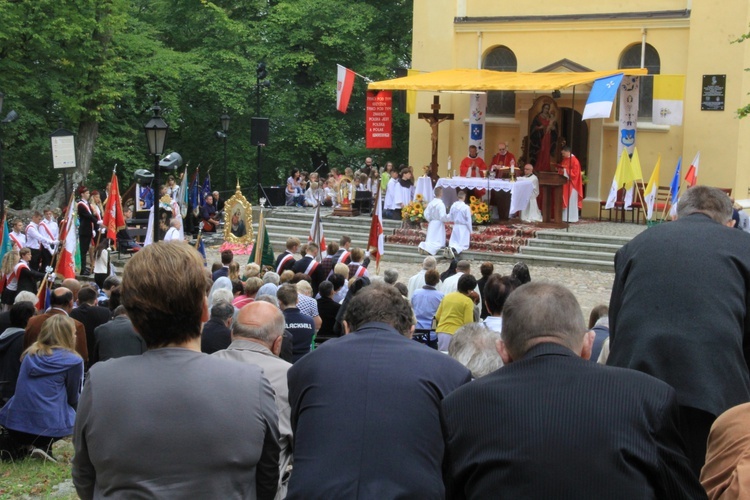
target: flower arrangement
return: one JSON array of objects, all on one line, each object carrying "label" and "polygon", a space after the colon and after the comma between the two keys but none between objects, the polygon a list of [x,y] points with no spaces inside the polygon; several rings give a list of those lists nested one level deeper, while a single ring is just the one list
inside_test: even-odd
[{"label": "flower arrangement", "polygon": [[472,221],[476,224],[488,224],[490,220],[489,209],[487,203],[478,198],[474,196],[470,196],[470,208],[472,216]]},{"label": "flower arrangement", "polygon": [[421,194],[417,194],[412,202],[408,204],[402,208],[402,220],[409,220],[413,222],[420,222],[424,221],[424,199]]}]

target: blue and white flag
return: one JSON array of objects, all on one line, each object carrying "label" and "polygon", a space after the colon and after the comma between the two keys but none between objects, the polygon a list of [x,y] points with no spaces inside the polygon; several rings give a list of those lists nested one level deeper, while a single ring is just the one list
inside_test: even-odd
[{"label": "blue and white flag", "polygon": [[595,80],[584,110],[582,119],[604,118],[608,118],[611,113],[613,103],[618,91],[620,83],[623,77],[622,73]]}]

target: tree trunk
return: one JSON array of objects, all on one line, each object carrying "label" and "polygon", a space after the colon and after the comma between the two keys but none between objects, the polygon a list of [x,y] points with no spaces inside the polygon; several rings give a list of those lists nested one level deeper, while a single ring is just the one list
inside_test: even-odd
[{"label": "tree trunk", "polygon": [[[94,149],[98,135],[98,130],[99,126],[98,122],[90,121],[92,122],[82,122],[79,126],[77,141],[76,158],[76,169],[68,172],[68,197],[75,189],[75,188],[85,182],[92,163]],[[46,207],[61,207],[68,203],[69,199],[65,199],[65,186],[64,179],[60,178],[53,186],[50,190],[33,198],[31,202],[31,210],[42,210]]]}]

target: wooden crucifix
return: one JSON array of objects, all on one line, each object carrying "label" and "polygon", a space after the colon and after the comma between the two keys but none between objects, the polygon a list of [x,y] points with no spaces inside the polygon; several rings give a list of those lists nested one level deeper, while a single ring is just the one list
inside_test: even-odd
[{"label": "wooden crucifix", "polygon": [[441,107],[439,100],[439,96],[435,95],[431,108],[433,113],[418,113],[418,119],[424,119],[431,127],[432,131],[431,135],[432,149],[432,153],[430,167],[430,176],[434,184],[438,178],[438,128],[440,123],[446,120],[454,120],[454,114],[446,113],[440,113],[439,111]]}]

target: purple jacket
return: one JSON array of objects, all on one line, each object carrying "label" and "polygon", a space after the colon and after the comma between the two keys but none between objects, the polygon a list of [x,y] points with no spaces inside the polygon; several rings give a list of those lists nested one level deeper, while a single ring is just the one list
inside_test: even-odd
[{"label": "purple jacket", "polygon": [[11,430],[49,437],[62,437],[72,434],[75,421],[75,410],[83,382],[83,359],[76,353],[56,347],[51,355],[27,355],[23,359],[14,395],[0,411],[0,424]]}]

